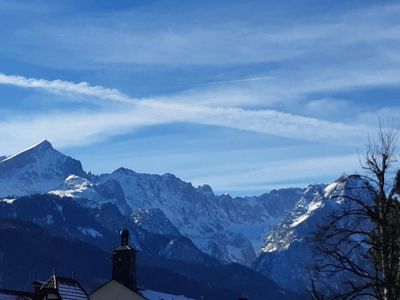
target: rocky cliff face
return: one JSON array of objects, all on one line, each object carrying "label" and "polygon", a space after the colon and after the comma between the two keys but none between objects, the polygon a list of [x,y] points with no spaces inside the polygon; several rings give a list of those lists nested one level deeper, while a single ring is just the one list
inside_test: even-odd
[{"label": "rocky cliff face", "polygon": [[127,202],[132,209],[160,209],[172,223],[183,235],[188,237],[203,251],[225,262],[233,261],[249,265],[256,257],[256,253],[259,249],[267,232],[290,210],[301,194],[301,189],[285,189],[276,191],[256,197],[241,197],[233,198],[228,195],[216,196],[208,185],[194,187],[171,174],[159,175],[140,174],[127,169],[121,168],[110,174],[106,174],[99,177],[100,182],[111,179],[117,181],[123,189]]}]

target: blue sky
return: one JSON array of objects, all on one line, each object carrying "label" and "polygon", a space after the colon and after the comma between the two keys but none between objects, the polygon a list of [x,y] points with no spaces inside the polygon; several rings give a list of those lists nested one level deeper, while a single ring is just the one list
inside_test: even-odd
[{"label": "blue sky", "polygon": [[258,194],[275,188],[333,181],[344,172],[349,173],[359,170],[359,156],[363,153],[368,136],[375,134],[379,118],[396,124],[400,111],[400,5],[394,1],[224,1],[173,1],[168,0],[116,1],[16,1],[0,0],[0,154],[9,155],[43,139],[48,139],[57,149],[82,161],[85,169],[97,173],[110,172],[121,166],[148,173],[172,173],[195,185],[209,183],[217,193]]}]

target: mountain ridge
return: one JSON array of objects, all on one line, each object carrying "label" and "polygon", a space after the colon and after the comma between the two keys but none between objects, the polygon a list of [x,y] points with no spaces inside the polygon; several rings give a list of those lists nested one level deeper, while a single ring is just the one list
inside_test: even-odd
[{"label": "mountain ridge", "polygon": [[[232,197],[228,195],[216,195],[208,184],[196,187],[169,173],[161,175],[155,174],[138,173],[127,168],[121,167],[110,173],[96,175],[85,172],[80,161],[65,155],[53,148],[49,141],[45,140],[0,161],[0,198],[46,193],[72,198],[83,206],[94,207],[109,203],[115,204],[124,215],[128,216],[141,209],[152,211],[161,210],[168,221],[184,236],[192,240],[199,249],[223,262],[236,262],[249,266],[256,258],[265,236],[292,207],[301,194],[302,189],[283,189],[251,197]],[[155,234],[160,231],[161,226],[153,224]]]},{"label": "mountain ridge", "polygon": [[[103,248],[108,232],[116,232],[125,223],[134,233],[134,245],[140,250],[177,261],[211,265],[215,262],[224,264],[237,263],[250,267],[266,277],[271,279],[292,292],[305,292],[308,284],[304,276],[307,271],[306,265],[312,261],[312,252],[307,240],[309,236],[328,215],[332,211],[341,207],[342,203],[339,196],[332,202],[332,195],[339,187],[345,192],[360,186],[360,177],[355,175],[343,176],[331,184],[312,184],[305,188],[290,188],[275,190],[256,196],[234,197],[227,194],[216,195],[209,184],[194,186],[169,173],[163,175],[139,173],[124,167],[119,168],[110,173],[96,175],[85,172],[80,161],[65,155],[53,148],[50,142],[45,140],[0,162],[0,217],[19,217],[49,229],[58,227],[58,234],[74,237]],[[82,223],[66,218],[62,211],[69,208],[68,203],[77,205],[84,210],[78,214],[89,220]],[[40,204],[47,206],[39,213],[40,207],[33,203],[31,209],[23,208],[31,199],[51,197]],[[104,227],[96,228],[95,222],[100,222]]]}]

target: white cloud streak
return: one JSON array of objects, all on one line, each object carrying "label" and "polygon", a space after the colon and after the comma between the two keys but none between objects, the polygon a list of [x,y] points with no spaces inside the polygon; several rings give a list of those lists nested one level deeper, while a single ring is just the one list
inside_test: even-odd
[{"label": "white cloud streak", "polygon": [[253,81],[257,81],[271,79],[274,77],[270,76],[263,76],[261,77],[255,77],[240,79],[233,80],[217,81],[200,84],[200,86],[216,85],[230,83],[236,83]]},{"label": "white cloud streak", "polygon": [[7,75],[0,72],[0,84],[18,86],[16,87],[27,88],[42,89],[46,90],[50,92],[57,92],[74,93],[79,94],[85,96],[90,96],[108,100],[127,103],[132,102],[132,99],[115,89],[111,89],[98,86],[93,86],[85,82],[75,83],[67,81],[57,80],[50,81],[44,79],[28,78],[21,76]]},{"label": "white cloud streak", "polygon": [[114,89],[110,89],[99,86],[92,86],[87,83],[75,83],[58,80],[52,81],[41,79],[27,78],[20,76],[9,76],[0,74],[0,83],[26,88],[42,89],[54,93],[67,92],[94,97],[113,102],[117,101],[126,103],[123,109],[114,109],[108,113],[54,113],[50,115],[35,115],[5,120],[0,123],[0,134],[3,138],[3,143],[17,144],[26,141],[26,131],[30,132],[32,142],[45,138],[52,140],[59,146],[65,146],[90,142],[106,136],[118,134],[130,130],[146,126],[178,122],[183,122],[219,126],[268,134],[290,138],[327,143],[355,144],[362,134],[367,134],[370,129],[364,126],[353,126],[290,114],[273,110],[252,110],[239,108],[221,107],[214,107],[164,101],[159,101],[155,99],[139,100],[130,98]]}]

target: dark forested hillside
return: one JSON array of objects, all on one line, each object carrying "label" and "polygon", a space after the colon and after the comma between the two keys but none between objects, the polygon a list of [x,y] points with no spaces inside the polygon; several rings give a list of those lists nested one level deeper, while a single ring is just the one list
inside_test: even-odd
[{"label": "dark forested hillside", "polygon": [[[18,220],[0,219],[0,270],[1,286],[11,289],[17,289],[32,290],[31,282],[37,279],[44,280],[52,275],[54,271],[60,275],[76,277],[89,292],[110,279],[111,273],[111,251],[105,251],[87,243],[74,239],[67,239],[56,236],[35,224]],[[138,257],[138,276],[139,286],[147,288],[199,298],[203,296],[207,299],[233,299],[239,295],[252,295],[251,299],[291,299],[288,295],[273,282],[245,267],[237,265],[219,266],[213,266],[199,265],[176,261],[140,253]]]}]

